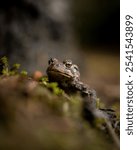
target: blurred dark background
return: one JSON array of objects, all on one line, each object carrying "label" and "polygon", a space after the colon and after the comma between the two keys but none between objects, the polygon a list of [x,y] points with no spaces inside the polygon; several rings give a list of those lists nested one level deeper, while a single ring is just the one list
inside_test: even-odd
[{"label": "blurred dark background", "polygon": [[75,30],[77,37],[81,45],[90,46],[94,45],[97,46],[98,44],[103,46],[104,45],[115,45],[119,46],[120,37],[119,39],[120,30],[119,26],[120,22],[120,1],[118,0],[111,0],[113,1],[106,0],[100,1],[102,0],[83,0],[85,1],[79,0],[75,0],[73,1],[72,10],[73,14],[72,15],[74,16],[73,21],[73,26]]},{"label": "blurred dark background", "polygon": [[31,73],[36,70],[41,70],[45,75],[48,59],[51,57],[56,57],[59,59],[72,59],[74,63],[78,64],[80,66],[81,78],[90,85],[97,90],[101,98],[105,100],[119,100],[119,60],[120,28],[120,0],[103,0],[105,1],[97,0],[34,0],[3,0],[0,5],[0,56],[7,56],[11,63],[20,63],[23,69],[27,70]]}]

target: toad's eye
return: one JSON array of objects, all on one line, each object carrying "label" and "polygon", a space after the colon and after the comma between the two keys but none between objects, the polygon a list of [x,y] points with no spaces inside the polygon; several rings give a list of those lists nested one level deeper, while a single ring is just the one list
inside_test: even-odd
[{"label": "toad's eye", "polygon": [[56,58],[50,58],[48,62],[49,66],[51,64],[53,64],[58,61]]},{"label": "toad's eye", "polygon": [[53,63],[52,57],[50,60],[49,58],[48,64],[51,65],[49,64]]},{"label": "toad's eye", "polygon": [[62,62],[66,65],[65,66],[70,68],[72,65],[72,61],[70,60],[66,60]]}]

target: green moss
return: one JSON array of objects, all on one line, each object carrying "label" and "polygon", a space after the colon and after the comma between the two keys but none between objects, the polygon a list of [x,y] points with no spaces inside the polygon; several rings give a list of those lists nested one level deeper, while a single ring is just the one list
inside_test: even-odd
[{"label": "green moss", "polygon": [[40,81],[40,84],[46,87],[52,91],[55,95],[62,95],[64,91],[58,87],[58,83],[57,82],[53,82],[49,83],[48,80],[48,78],[46,76],[42,76],[44,77],[40,78],[39,83]]},{"label": "green moss", "polygon": [[47,83],[46,87],[47,85],[47,89],[48,88],[52,90],[55,95],[61,95],[63,92],[63,90],[58,87],[58,83],[56,82],[50,82],[52,83]]},{"label": "green moss", "polygon": [[24,70],[20,71],[19,70],[21,65],[18,63],[13,64],[10,68],[8,61],[8,60],[6,56],[5,56],[1,58],[0,59],[0,74],[3,75],[7,76],[11,76],[19,74],[23,75],[27,75],[27,71]]},{"label": "green moss", "polygon": [[39,81],[42,85],[46,86],[48,81],[48,77],[46,76],[44,76],[40,78]]},{"label": "green moss", "polygon": [[23,69],[20,73],[21,75],[26,76],[28,75],[28,72],[24,70]]},{"label": "green moss", "polygon": [[5,75],[9,75],[9,67],[8,60],[6,56],[5,56],[1,58],[0,59],[0,74]]}]

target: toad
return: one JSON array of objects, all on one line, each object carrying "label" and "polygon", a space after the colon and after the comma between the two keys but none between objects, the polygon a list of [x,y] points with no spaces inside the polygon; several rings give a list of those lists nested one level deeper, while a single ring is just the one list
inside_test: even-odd
[{"label": "toad", "polygon": [[61,88],[65,90],[66,93],[75,93],[73,92],[79,91],[81,93],[82,97],[86,97],[90,98],[90,100],[94,106],[95,108],[96,102],[96,91],[94,89],[90,89],[88,85],[84,83],[80,80],[80,74],[79,69],[77,65],[73,64],[71,60],[65,60],[62,62],[55,58],[51,58],[49,61],[49,65],[47,69],[47,74],[50,82],[57,82]]},{"label": "toad", "polygon": [[[77,65],[73,64],[71,60],[65,60],[62,62],[55,58],[51,58],[49,61],[49,65],[47,69],[47,73],[49,81],[52,82],[57,82],[60,87],[67,93],[73,93],[79,91],[83,98],[83,116],[90,124],[94,124],[93,123],[96,118],[103,118],[109,120],[109,121],[113,127],[114,127],[117,122],[115,111],[112,109],[107,109],[96,108],[96,101],[97,99],[96,92],[94,89],[90,89],[88,85],[84,83],[80,80],[80,74],[79,69]],[[114,128],[118,128],[119,131],[119,126]],[[107,121],[106,124],[108,123]]]}]

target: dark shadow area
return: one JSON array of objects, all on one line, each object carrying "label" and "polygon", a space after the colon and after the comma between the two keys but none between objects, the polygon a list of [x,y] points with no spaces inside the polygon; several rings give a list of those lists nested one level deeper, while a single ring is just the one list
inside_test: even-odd
[{"label": "dark shadow area", "polygon": [[[120,1],[118,0],[111,0],[113,1],[106,0],[102,1],[98,0],[97,1],[93,0],[92,1],[88,0],[83,1],[81,0],[75,0],[73,6],[74,6],[73,11],[74,16],[73,21],[74,31],[80,45],[85,47],[100,46],[108,46],[112,47],[114,46],[119,47],[120,41]],[[120,50],[116,51],[119,52],[119,51]]]}]

